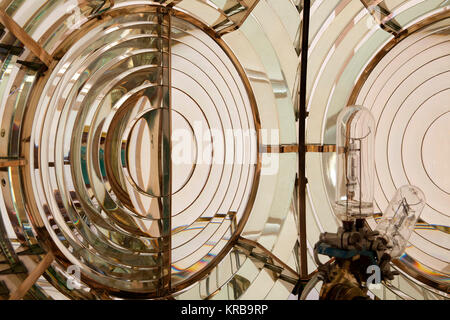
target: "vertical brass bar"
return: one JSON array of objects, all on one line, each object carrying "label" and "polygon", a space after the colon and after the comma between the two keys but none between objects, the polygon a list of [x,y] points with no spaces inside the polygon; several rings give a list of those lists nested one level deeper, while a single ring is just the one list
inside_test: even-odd
[{"label": "vertical brass bar", "polygon": [[171,140],[171,134],[172,130],[171,125],[171,59],[171,8],[160,7],[158,12],[161,26],[166,24],[168,30],[167,34],[162,34],[166,28],[162,27],[160,33],[162,64],[162,76],[161,91],[162,95],[161,106],[163,111],[160,119],[159,134],[160,139],[158,148],[160,148],[158,163],[159,169],[159,178],[161,197],[161,205],[160,209],[161,217],[161,244],[164,248],[162,251],[163,254],[161,270],[161,277],[162,281],[161,286],[161,296],[167,296],[171,291],[171,225],[172,191],[172,166],[171,151],[172,147]]},{"label": "vertical brass bar", "polygon": [[168,120],[167,137],[169,144],[169,154],[167,160],[169,164],[168,170],[169,170],[168,178],[169,186],[169,191],[168,195],[169,201],[168,206],[169,204],[168,213],[169,218],[168,225],[168,232],[169,236],[168,241],[168,247],[169,251],[168,260],[168,288],[171,293],[171,271],[172,255],[171,257],[172,249],[171,251],[172,243],[172,197],[172,141],[171,137],[172,133],[172,110],[172,94],[171,63],[171,41],[172,23],[172,19],[171,10],[169,10],[168,17],[169,28],[168,35],[168,96],[168,106],[169,110],[168,115]]},{"label": "vertical brass bar", "polygon": [[301,61],[299,100],[299,142],[298,165],[298,197],[299,213],[298,222],[300,266],[300,279],[306,279],[308,275],[307,262],[307,249],[306,226],[306,187],[307,181],[305,169],[306,169],[306,143],[305,139],[306,131],[306,117],[307,119],[306,104],[307,74],[307,67],[309,43],[309,32],[310,10],[310,0],[304,0],[303,11],[302,36]]}]

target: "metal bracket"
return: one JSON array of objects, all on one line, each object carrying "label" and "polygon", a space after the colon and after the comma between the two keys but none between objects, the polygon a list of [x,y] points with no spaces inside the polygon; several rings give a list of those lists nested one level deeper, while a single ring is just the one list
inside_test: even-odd
[{"label": "metal bracket", "polygon": [[9,268],[5,270],[0,271],[0,275],[19,274],[27,273],[27,269],[26,268],[23,264],[22,262],[19,262],[13,265]]},{"label": "metal bracket", "polygon": [[17,255],[19,256],[36,255],[41,255],[47,253],[38,245],[33,245],[31,246],[26,248],[22,251],[17,251]]},{"label": "metal bracket", "polygon": [[220,37],[227,33],[237,30],[245,21],[259,2],[259,0],[227,0],[223,7],[221,11],[221,16],[212,26],[218,37]]},{"label": "metal bracket", "polygon": [[48,69],[48,68],[45,64],[41,63],[31,62],[21,60],[17,60],[17,64],[18,63],[22,65],[33,71],[34,71],[39,75],[41,75],[45,73]]},{"label": "metal bracket", "polygon": [[24,48],[23,47],[15,46],[10,45],[0,44],[0,54],[3,55],[9,55],[19,56],[23,54],[24,50]]},{"label": "metal bracket", "polygon": [[401,27],[394,18],[391,17],[391,13],[386,7],[383,0],[360,0],[366,8],[373,17],[379,24],[381,28],[390,33],[396,36],[402,31]]},{"label": "metal bracket", "polygon": [[96,6],[94,5],[92,5],[92,10],[89,16],[89,18],[98,18],[100,19],[102,14],[110,9],[114,6],[114,1],[112,0],[102,0],[102,2]]}]

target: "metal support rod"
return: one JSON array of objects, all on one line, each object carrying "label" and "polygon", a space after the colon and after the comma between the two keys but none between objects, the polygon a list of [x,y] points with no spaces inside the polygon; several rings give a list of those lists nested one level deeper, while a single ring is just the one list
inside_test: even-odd
[{"label": "metal support rod", "polygon": [[20,285],[10,296],[9,300],[18,300],[22,299],[35,283],[51,264],[54,260],[54,257],[52,253],[48,253],[40,262],[36,267]]},{"label": "metal support rod", "polygon": [[310,0],[304,0],[303,11],[302,36],[301,59],[300,84],[299,97],[299,142],[298,165],[298,189],[299,215],[298,220],[299,224],[298,229],[299,237],[300,279],[304,279],[308,277],[307,258],[306,218],[306,186],[307,182],[306,173],[306,141],[305,137],[306,129],[306,120],[307,116],[306,109],[307,70],[308,53],[309,45],[309,33],[310,11]]},{"label": "metal support rod", "polygon": [[289,272],[294,275],[298,275],[296,271],[294,270],[270,251],[264,247],[264,246],[257,242],[246,238],[240,237],[238,238],[237,244],[239,247],[239,244],[245,244],[255,248],[257,248],[263,252],[266,256],[271,258],[275,262],[281,266],[281,267]]},{"label": "metal support rod", "polygon": [[53,60],[51,56],[19,25],[3,10],[0,10],[0,23],[4,25],[16,38],[48,67],[50,66]]}]

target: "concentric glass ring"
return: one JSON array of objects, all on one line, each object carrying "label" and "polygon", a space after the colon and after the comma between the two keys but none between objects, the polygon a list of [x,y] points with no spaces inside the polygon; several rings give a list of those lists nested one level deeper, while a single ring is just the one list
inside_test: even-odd
[{"label": "concentric glass ring", "polygon": [[[49,236],[67,264],[79,265],[85,282],[109,291],[145,294],[149,296],[162,296],[188,285],[193,278],[204,272],[217,256],[226,253],[229,240],[236,237],[250,210],[257,177],[258,141],[256,130],[257,116],[252,105],[252,93],[239,66],[229,50],[202,29],[208,29],[193,18],[155,5],[135,8],[126,15],[116,14],[89,27],[91,32],[82,32],[65,40],[61,47],[60,61],[41,78],[43,89],[37,94],[30,141],[30,192],[27,196],[36,198],[38,219],[42,220],[45,227],[38,230],[44,238]],[[190,148],[179,150],[179,145],[185,145],[188,139]]]}]

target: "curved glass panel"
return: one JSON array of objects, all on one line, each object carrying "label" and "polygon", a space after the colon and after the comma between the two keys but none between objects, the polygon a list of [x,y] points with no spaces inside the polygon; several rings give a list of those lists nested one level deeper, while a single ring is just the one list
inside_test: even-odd
[{"label": "curved glass panel", "polygon": [[[448,225],[443,208],[449,205],[448,196],[437,190],[446,186],[436,175],[432,173],[427,159],[435,158],[434,169],[444,176],[446,171],[445,161],[438,161],[439,157],[446,157],[447,151],[435,137],[442,137],[438,122],[442,122],[446,112],[443,101],[448,81],[444,80],[447,66],[444,56],[447,51],[448,29],[449,23],[447,17],[449,6],[445,1],[381,1],[314,1],[311,8],[311,20],[308,80],[308,107],[307,142],[311,144],[334,144],[337,118],[340,111],[349,105],[362,105],[371,111],[376,122],[374,208],[375,213],[381,214],[397,189],[406,184],[414,184],[424,191],[427,203],[411,237],[405,253],[394,265],[405,273],[404,281],[392,284],[402,292],[406,282],[413,278],[422,286],[443,296],[448,292],[449,258]],[[316,242],[320,232],[336,228],[332,205],[337,184],[336,155],[332,153],[307,155],[308,194],[310,203],[308,214],[312,231],[308,232],[308,240],[311,245]],[[424,297],[405,288],[414,299]],[[368,220],[372,228],[376,227],[377,218]],[[437,123],[427,131],[433,120]],[[379,293],[381,297],[387,297],[384,291]],[[427,143],[419,142],[427,136]]]},{"label": "curved glass panel", "polygon": [[[294,46],[300,15],[289,0],[276,13],[267,1],[247,1],[234,11],[229,11],[235,1],[206,2],[193,0],[176,2],[176,8],[148,1],[2,1],[0,7],[17,27],[5,31],[1,44],[21,45],[16,36],[25,41],[22,53],[8,52],[2,66],[2,136],[10,142],[0,148],[8,169],[2,176],[2,254],[10,252],[10,264],[23,268],[23,272],[5,276],[6,287],[12,292],[35,266],[52,252],[57,257],[44,274],[46,281],[28,293],[28,298],[62,298],[61,294],[76,299],[176,296],[181,299],[200,293],[196,298],[253,298],[256,292],[267,298],[288,298],[297,278],[293,252],[297,238],[295,216],[292,205],[297,154],[280,154],[268,151],[282,144],[293,145],[297,141],[294,104],[299,60]],[[262,261],[249,256],[281,256],[271,263],[280,273],[274,279]],[[21,250],[31,255],[30,262],[22,266]],[[272,284],[263,293],[259,288],[270,280]],[[247,235],[251,244],[236,241]],[[284,12],[290,16],[289,23],[280,17]]]}]

